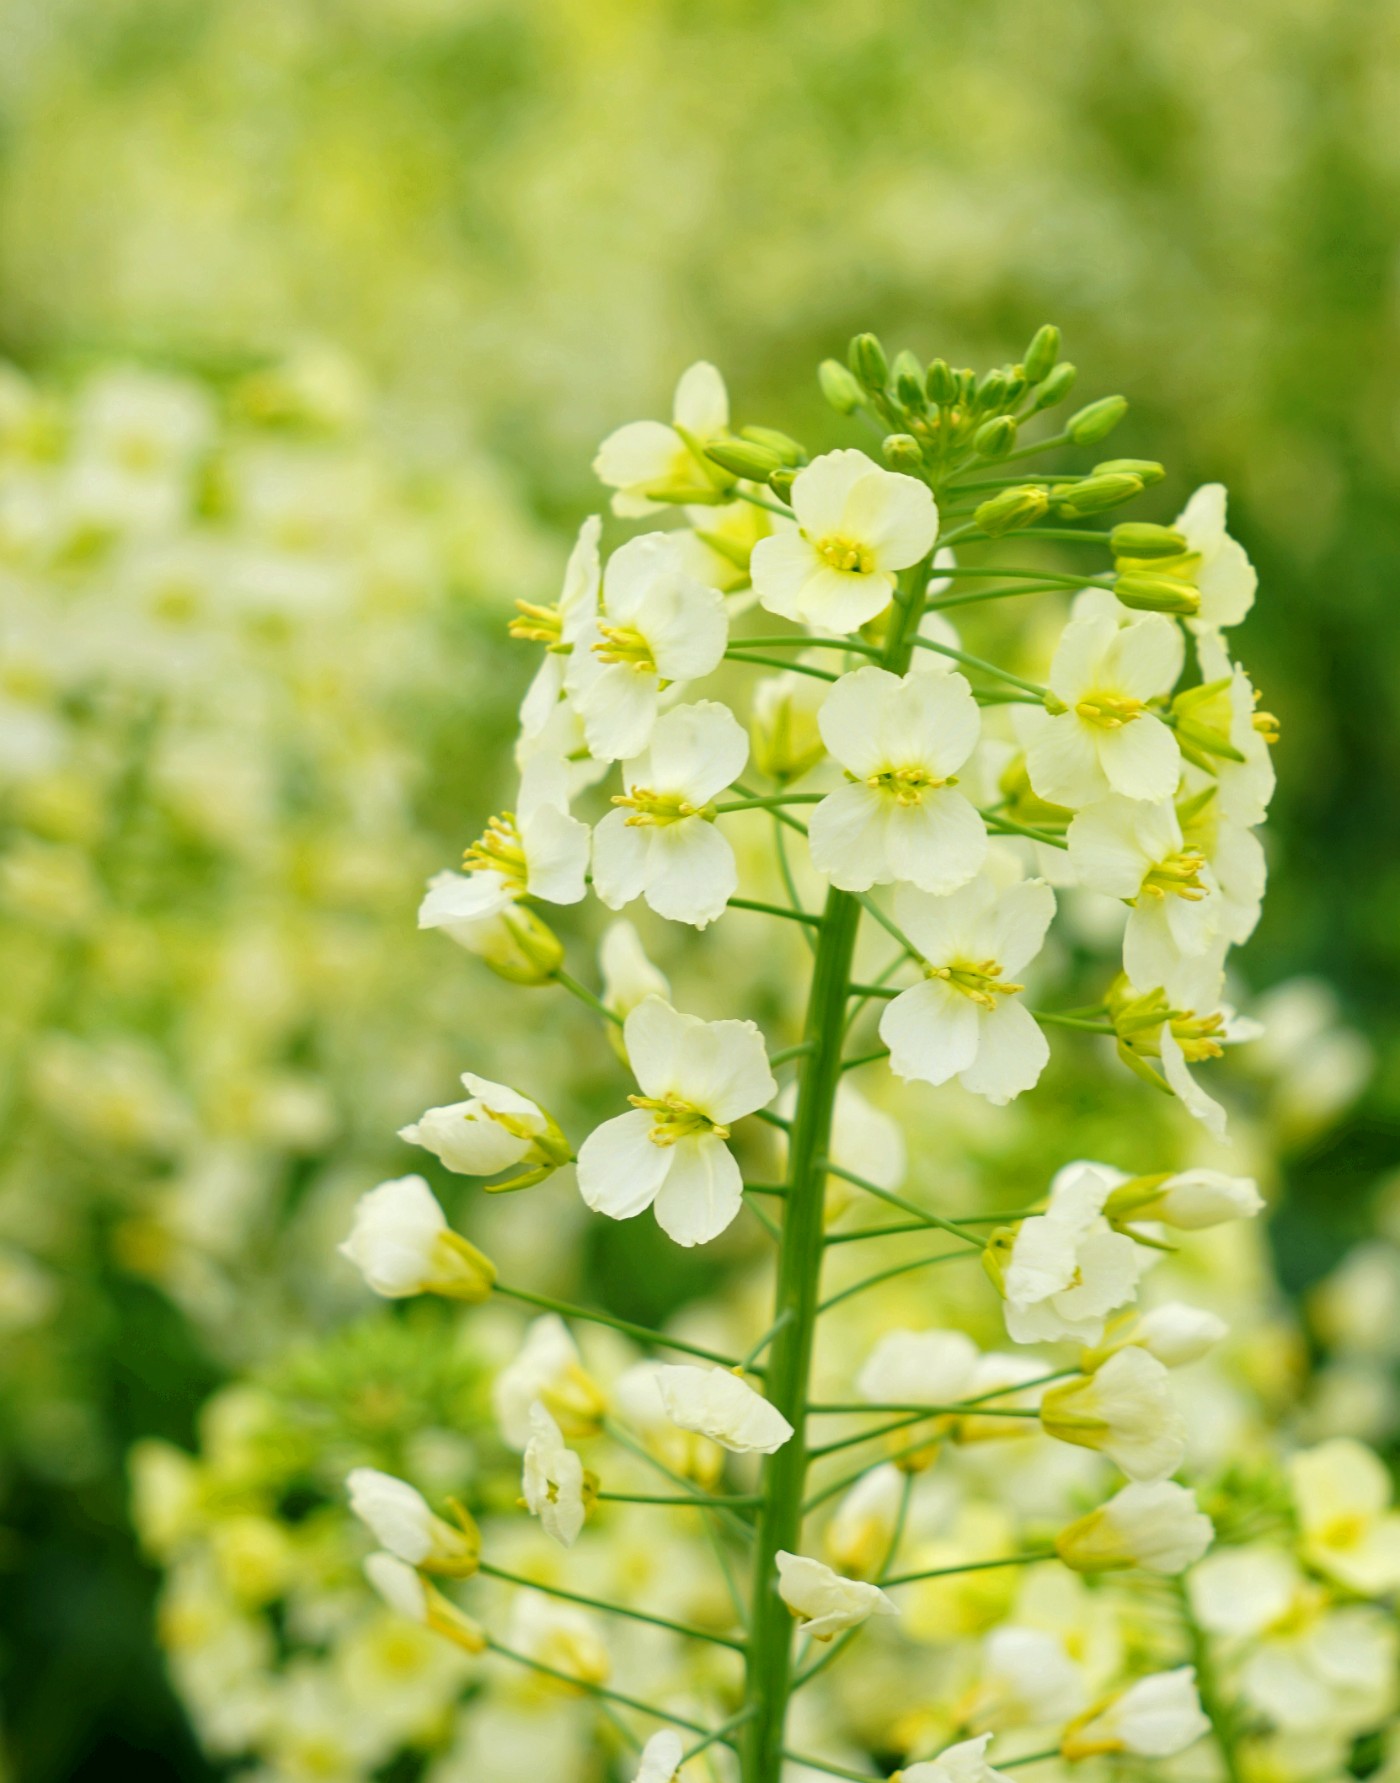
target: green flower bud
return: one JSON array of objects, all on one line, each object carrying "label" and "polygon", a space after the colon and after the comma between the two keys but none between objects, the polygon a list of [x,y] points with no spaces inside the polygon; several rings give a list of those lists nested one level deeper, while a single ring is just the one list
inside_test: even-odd
[{"label": "green flower bud", "polygon": [[1008,409],[1014,408],[1024,394],[1028,386],[1028,381],[1022,368],[1017,367],[1012,370],[1009,376],[1002,401],[1003,408]]},{"label": "green flower bud", "polygon": [[1027,381],[1032,384],[1042,383],[1054,368],[1060,351],[1060,330],[1052,324],[1044,324],[1037,330],[1028,347],[1023,362],[1023,369]]},{"label": "green flower bud", "polygon": [[1139,475],[1145,487],[1155,484],[1165,479],[1165,469],[1159,462],[1139,459],[1120,458],[1101,462],[1094,467],[1093,475],[1123,472]]},{"label": "green flower bud", "polygon": [[983,532],[991,536],[998,536],[1011,530],[1031,524],[1046,512],[1049,504],[1048,494],[1044,486],[1026,485],[1004,490],[981,504],[974,512],[974,521]]},{"label": "green flower bud", "polygon": [[1166,558],[1180,555],[1187,550],[1187,541],[1184,535],[1173,528],[1147,523],[1120,523],[1111,530],[1109,537],[1110,547],[1116,557],[1144,560]]},{"label": "green flower bud", "polygon": [[927,372],[926,387],[929,401],[940,406],[950,406],[957,398],[960,389],[957,380],[945,359],[937,358],[930,362]]},{"label": "green flower bud", "polygon": [[1200,610],[1200,593],[1189,584],[1164,575],[1133,572],[1117,576],[1114,589],[1117,598],[1123,605],[1136,610],[1193,616]]},{"label": "green flower bud", "polygon": [[1068,395],[1077,378],[1077,369],[1071,362],[1063,362],[1054,367],[1041,385],[1032,408],[1032,413],[1039,412],[1057,404]]},{"label": "green flower bud", "polygon": [[783,467],[773,472],[769,479],[769,487],[780,500],[790,501],[793,484],[798,473],[796,469],[789,467]]},{"label": "green flower bud", "polygon": [[768,446],[746,441],[723,441],[705,447],[706,455],[725,470],[739,478],[766,484],[772,473],[783,466],[783,458]]},{"label": "green flower bud", "polygon": [[551,982],[564,960],[565,950],[557,935],[534,911],[517,902],[472,945],[471,949],[498,975],[512,982],[537,986]]},{"label": "green flower bud", "polygon": [[922,464],[922,452],[917,440],[906,432],[888,435],[883,442],[882,451],[886,463],[891,469],[906,472],[918,470]]},{"label": "green flower bud", "polygon": [[1062,487],[1054,496],[1055,506],[1067,517],[1077,517],[1100,512],[1135,498],[1143,488],[1142,479],[1130,473],[1114,473],[1101,476],[1092,476],[1077,483]]},{"label": "green flower bud", "polygon": [[923,368],[915,355],[907,349],[903,349],[896,357],[892,368],[895,389],[901,403],[908,409],[922,410],[925,403],[925,392]]},{"label": "green flower bud", "polygon": [[745,440],[776,453],[785,465],[800,466],[807,462],[807,454],[805,448],[785,434],[777,430],[760,426],[747,426],[741,430],[741,437]]},{"label": "green flower bud", "polygon": [[883,346],[873,333],[862,333],[853,338],[849,346],[848,361],[851,370],[866,389],[872,392],[885,392],[889,377],[889,365]]},{"label": "green flower bud", "polygon": [[862,404],[864,393],[859,382],[848,368],[835,359],[825,359],[818,368],[818,378],[822,393],[828,403],[840,414],[850,415]]},{"label": "green flower bud", "polygon": [[1013,417],[999,416],[988,421],[979,428],[974,438],[975,448],[979,454],[990,459],[1004,457],[1015,445],[1017,434],[1017,426]]},{"label": "green flower bud", "polygon": [[1072,416],[1066,426],[1066,431],[1072,443],[1084,445],[1094,444],[1107,437],[1125,416],[1128,410],[1128,400],[1119,394],[1100,399],[1088,405]]},{"label": "green flower bud", "polygon": [[1003,405],[1009,382],[1007,374],[999,370],[993,370],[986,375],[977,390],[975,401],[975,406],[979,412],[988,413],[998,409]]},{"label": "green flower bud", "polygon": [[964,405],[971,404],[977,392],[978,384],[975,372],[969,368],[963,368],[956,373],[959,386],[958,401]]}]

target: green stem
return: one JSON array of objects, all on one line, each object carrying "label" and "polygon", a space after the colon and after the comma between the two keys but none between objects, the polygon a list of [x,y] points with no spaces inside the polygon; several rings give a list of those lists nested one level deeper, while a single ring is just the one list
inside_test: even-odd
[{"label": "green stem", "polygon": [[740,1651],[744,1651],[744,1643],[740,1640],[710,1632],[690,1625],[541,1582],[481,1560],[478,1565],[480,1573],[513,1585],[537,1591],[546,1596],[661,1628],[684,1637]]},{"label": "green stem", "polygon": [[929,1212],[903,1197],[881,1187],[873,1182],[827,1160],[825,1166],[828,1172],[920,1220],[927,1227],[945,1231],[977,1250],[984,1248],[982,1242],[970,1236],[956,1223]]},{"label": "green stem", "polygon": [[988,674],[1028,693],[1041,697],[1048,691],[1045,687],[1012,674],[996,664],[926,638],[919,637],[916,641],[917,646],[951,658],[963,665]]},{"label": "green stem", "polygon": [[883,1585],[893,1587],[938,1578],[1019,1565],[1028,1565],[1058,1558],[1055,1549],[1045,1549],[977,1562],[965,1563],[938,1568],[915,1571],[886,1578],[882,1581]]},{"label": "green stem", "polygon": [[841,1303],[891,1279],[950,1261],[965,1260],[974,1253],[967,1250],[943,1252],[895,1265],[871,1275],[829,1296],[820,1303],[819,1312],[825,1313]]},{"label": "green stem", "polygon": [[1211,1724],[1214,1738],[1229,1783],[1242,1783],[1242,1774],[1234,1738],[1234,1717],[1231,1706],[1225,1699],[1221,1691],[1208,1638],[1192,1613],[1188,1591],[1183,1580],[1177,1579],[1175,1586],[1190,1644],[1201,1705]]},{"label": "green stem", "polygon": [[552,974],[553,980],[606,1020],[618,1026],[623,1025],[623,1018],[616,1012],[611,1009],[598,997],[560,967]]},{"label": "green stem", "polygon": [[838,680],[839,676],[811,665],[762,654],[742,652],[734,645],[725,651],[726,659],[734,662],[769,667],[801,674],[831,682]]},{"label": "green stem", "polygon": [[712,1350],[686,1341],[667,1337],[652,1328],[626,1321],[609,1314],[559,1301],[553,1298],[503,1284],[499,1281],[494,1284],[494,1293],[556,1313],[563,1317],[606,1326],[646,1343],[696,1356],[728,1368],[736,1367],[734,1359]]},{"label": "green stem", "polygon": [[728,908],[748,911],[771,915],[790,921],[813,927],[820,927],[820,917],[804,911],[762,901],[739,897],[731,897],[728,901]]},{"label": "green stem", "polygon": [[487,1639],[487,1650],[541,1675],[547,1676],[609,1703],[614,1703],[669,1725],[728,1744],[733,1743],[696,1722],[644,1701],[624,1694],[545,1663],[507,1647],[492,1638]]},{"label": "green stem", "polygon": [[820,793],[786,793],[773,795],[759,796],[724,802],[713,807],[717,815],[755,809],[777,809],[794,804],[812,804],[821,803],[827,795]]}]

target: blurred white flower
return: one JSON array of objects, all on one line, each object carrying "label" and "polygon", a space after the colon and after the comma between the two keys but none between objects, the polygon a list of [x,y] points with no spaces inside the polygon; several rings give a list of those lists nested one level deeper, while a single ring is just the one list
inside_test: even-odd
[{"label": "blurred white flower", "polygon": [[1125,1486],[1110,1500],[1061,1530],[1054,1543],[1061,1559],[1076,1571],[1087,1573],[1135,1567],[1160,1575],[1177,1575],[1200,1559],[1215,1535],[1210,1519],[1199,1511],[1194,1493],[1170,1481]]},{"label": "blurred white flower", "polygon": [[481,1542],[475,1528],[455,1527],[435,1515],[421,1494],[407,1482],[373,1468],[357,1468],[347,1478],[350,1507],[384,1549],[415,1568],[451,1576],[468,1576],[476,1571]]},{"label": "blurred white flower", "polygon": [[778,1551],[779,1594],[810,1639],[827,1642],[836,1634],[865,1622],[871,1615],[897,1616],[897,1607],[879,1588],[868,1583],[844,1578],[813,1558]]},{"label": "blurred white flower", "polygon": [[1400,1588],[1400,1513],[1392,1508],[1393,1487],[1388,1471],[1378,1457],[1362,1443],[1340,1436],[1294,1456],[1289,1464],[1289,1474],[1301,1526],[1303,1556],[1310,1564],[1360,1595],[1377,1595]]},{"label": "blurred white flower", "polygon": [[1188,1666],[1145,1677],[1066,1731],[1060,1750],[1070,1760],[1120,1753],[1152,1758],[1168,1757],[1184,1750],[1211,1729],[1209,1721],[1202,1711],[1196,1688],[1194,1668]]},{"label": "blurred white flower", "polygon": [[1005,1774],[997,1771],[985,1760],[986,1749],[993,1736],[989,1733],[948,1747],[935,1759],[923,1761],[902,1768],[896,1775],[898,1783],[1006,1783]]},{"label": "blurred white flower", "polygon": [[1039,1411],[1043,1428],[1056,1439],[1104,1452],[1133,1481],[1151,1482],[1165,1478],[1180,1464],[1185,1448],[1184,1424],[1172,1397],[1167,1368],[1141,1348],[1130,1347],[1118,1352],[1093,1375],[1078,1377],[1047,1389]]},{"label": "blurred white flower", "polygon": [[778,1409],[727,1368],[684,1365],[659,1365],[655,1375],[656,1385],[668,1417],[683,1430],[708,1437],[731,1452],[772,1454],[784,1445],[794,1433],[791,1425]]},{"label": "blurred white flower", "polygon": [[601,1391],[583,1367],[579,1353],[563,1321],[551,1312],[532,1322],[517,1356],[497,1373],[492,1390],[493,1406],[503,1440],[512,1448],[523,1453],[533,1435],[531,1409],[539,1400],[556,1420],[565,1435],[576,1439],[597,1433],[606,1403]]}]

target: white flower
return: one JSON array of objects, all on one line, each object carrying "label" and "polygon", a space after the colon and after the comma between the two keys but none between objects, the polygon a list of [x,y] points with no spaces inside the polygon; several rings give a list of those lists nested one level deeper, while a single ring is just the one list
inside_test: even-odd
[{"label": "white flower", "polygon": [[1259,697],[1245,671],[1233,662],[1220,636],[1205,632],[1197,637],[1197,655],[1202,677],[1201,687],[1177,696],[1175,703],[1180,718],[1182,734],[1190,739],[1194,728],[1200,727],[1227,741],[1233,754],[1212,753],[1209,759],[1222,815],[1231,822],[1251,827],[1264,821],[1276,782],[1269,741],[1277,736],[1277,720],[1256,710]]},{"label": "white flower", "polygon": [[923,1331],[897,1330],[883,1334],[860,1370],[856,1384],[861,1397],[875,1404],[902,1405],[947,1405],[967,1398],[979,1357],[978,1347],[968,1335],[957,1330],[932,1329]]},{"label": "white flower", "polygon": [[1036,1726],[1063,1721],[1081,1708],[1085,1697],[1082,1670],[1070,1656],[1060,1634],[1043,1629],[1010,1625],[995,1628],[983,1642],[981,1678],[972,1703],[970,1723],[998,1730],[1020,1726]]},{"label": "white flower", "polygon": [[510,625],[511,636],[543,644],[546,652],[520,706],[522,734],[529,740],[539,736],[552,717],[564,689],[566,670],[570,653],[596,616],[600,583],[599,541],[602,521],[597,515],[585,519],[567,563],[559,601],[552,606],[536,605],[522,601],[516,603],[519,616]]},{"label": "white flower", "polygon": [[1080,885],[1132,904],[1124,935],[1124,968],[1133,985],[1164,988],[1169,997],[1177,996],[1181,981],[1180,964],[1183,958],[1198,959],[1208,951],[1220,928],[1222,899],[1203,852],[1186,847],[1176,812],[1170,803],[1155,804],[1114,795],[1082,810],[1070,823],[1067,834],[1069,858]]},{"label": "white flower", "polygon": [[[1119,1051],[1140,1073],[1170,1090],[1186,1110],[1218,1140],[1224,1137],[1227,1123],[1224,1109],[1196,1083],[1187,1066],[1222,1056],[1225,1046],[1254,1039],[1259,1025],[1239,1017],[1220,1000],[1225,946],[1222,942],[1199,962],[1183,961],[1183,995],[1171,1006],[1161,988],[1143,992],[1130,985],[1110,993],[1110,1007],[1119,1038]],[[1143,1062],[1150,1059],[1160,1059],[1161,1075]]]},{"label": "white flower", "polygon": [[1201,1709],[1192,1666],[1145,1677],[1066,1732],[1062,1745],[1062,1755],[1071,1760],[1122,1752],[1141,1757],[1169,1757],[1183,1750],[1208,1731],[1211,1725]]},{"label": "white flower", "polygon": [[346,1478],[351,1511],[369,1528],[379,1545],[413,1567],[454,1576],[468,1576],[476,1570],[480,1547],[479,1537],[474,1529],[455,1528],[434,1514],[420,1493],[407,1482],[372,1468],[357,1468]]},{"label": "white flower", "polygon": [[1325,1732],[1347,1739],[1377,1727],[1394,1713],[1396,1697],[1397,1633],[1392,1613],[1374,1605],[1351,1605],[1331,1610],[1324,1608],[1319,1595],[1305,1592],[1294,1608],[1294,1620],[1270,1631],[1246,1660],[1239,1673],[1240,1693],[1247,1703],[1288,1733]]},{"label": "white flower", "polygon": [[586,1513],[585,1472],[580,1457],[565,1444],[559,1425],[540,1401],[532,1402],[527,1413],[530,1435],[524,1451],[522,1489],[528,1511],[539,1518],[546,1533],[564,1548],[572,1547],[583,1527]]},{"label": "white flower", "polygon": [[385,1552],[378,1552],[366,1557],[364,1572],[369,1583],[392,1610],[411,1621],[428,1627],[473,1654],[485,1652],[488,1643],[484,1632],[453,1603],[425,1581],[414,1568],[398,1556]]},{"label": "white flower", "polygon": [[848,1576],[867,1577],[877,1572],[886,1560],[897,1529],[908,1476],[893,1464],[885,1464],[867,1473],[844,1495],[823,1534],[827,1552],[835,1567]]},{"label": "white flower", "polygon": [[490,1176],[522,1164],[528,1167],[523,1177],[514,1179],[509,1187],[525,1186],[526,1181],[540,1181],[569,1160],[568,1146],[556,1124],[534,1102],[506,1086],[465,1072],[460,1081],[472,1093],[467,1101],[428,1109],[418,1121],[399,1130],[399,1137],[433,1152],[450,1171],[465,1175]]},{"label": "white flower", "polygon": [[1180,1463],[1185,1449],[1184,1423],[1171,1395],[1168,1370],[1142,1348],[1128,1347],[1118,1352],[1094,1374],[1073,1379],[1047,1390],[1039,1411],[1043,1429],[1058,1440],[1102,1451],[1131,1479],[1148,1483],[1168,1477]]},{"label": "white flower", "polygon": [[968,882],[981,867],[988,845],[981,814],[950,784],[977,744],[981,718],[967,682],[959,674],[898,676],[871,665],[844,676],[832,687],[818,717],[825,746],[847,772],[846,782],[817,805],[808,822],[812,863],[842,890],[863,891],[875,885],[905,880],[930,893],[949,893]]},{"label": "white flower", "polygon": [[384,1182],[358,1199],[350,1236],[338,1249],[360,1269],[372,1291],[391,1299],[428,1292],[478,1303],[489,1296],[496,1271],[486,1256],[450,1228],[426,1180],[417,1174]]},{"label": "white flower", "polygon": [[599,958],[602,980],[602,1000],[607,1008],[623,1020],[646,998],[654,996],[670,1000],[670,984],[664,973],[649,959],[634,925],[626,919],[618,919],[605,930],[599,948]]},{"label": "white flower", "polygon": [[733,848],[715,826],[710,802],[742,772],[749,748],[743,730],[725,705],[706,701],[673,709],[656,724],[649,751],[622,765],[626,794],[614,796],[615,809],[598,824],[593,841],[594,888],[605,905],[617,910],[640,895],[661,916],[703,928],[720,915],[739,884]]},{"label": "white flower", "polygon": [[1228,1335],[1228,1325],[1211,1311],[1177,1302],[1160,1304],[1143,1314],[1134,1327],[1127,1341],[1143,1348],[1170,1369],[1188,1365],[1204,1356]]},{"label": "white flower", "polygon": [[1027,751],[1026,766],[1034,793],[1047,802],[1076,810],[1116,792],[1130,798],[1163,802],[1174,795],[1180,774],[1180,752],[1171,730],[1148,709],[1148,702],[1169,693],[1180,673],[1185,649],[1179,629],[1169,619],[1155,613],[1122,627],[1106,613],[1070,621],[1061,637],[1050,670],[1049,687],[1060,709],[1037,724]]},{"label": "white flower", "polygon": [[673,1783],[684,1752],[684,1746],[680,1735],[673,1729],[666,1729],[650,1737],[640,1755],[640,1764],[633,1783]]},{"label": "white flower", "polygon": [[648,998],[629,1014],[623,1031],[626,1049],[643,1095],[631,1097],[633,1111],[604,1123],[584,1143],[578,1157],[578,1185],[586,1205],[615,1219],[629,1219],[653,1205],[659,1226],[678,1243],[687,1247],[712,1240],[733,1221],[742,1203],[742,1177],[726,1141],[731,1123],[767,1104],[777,1092],[761,1034],[753,1022],[709,1022],[677,1012],[659,998]]},{"label": "white flower", "polygon": [[1104,1205],[1121,1175],[1105,1167],[1079,1162],[1065,1167],[1053,1179],[1047,1211],[1020,1222],[1001,1273],[1008,1333],[1018,1343],[1036,1343],[1068,1338],[1091,1346],[1102,1338],[1107,1314],[1133,1298],[1143,1268],[1142,1251],[1132,1239],[1110,1230],[1103,1216]]},{"label": "white flower", "polygon": [[791,1424],[772,1404],[729,1370],[721,1367],[708,1368],[691,1365],[660,1365],[655,1374],[656,1386],[668,1418],[683,1430],[708,1437],[732,1453],[773,1453],[784,1445],[794,1433]]},{"label": "white flower", "polygon": [[713,1487],[722,1476],[724,1465],[723,1450],[709,1438],[681,1428],[669,1417],[659,1386],[659,1372],[668,1365],[649,1359],[626,1369],[613,1385],[613,1395],[619,1411],[645,1443],[649,1451],[673,1471],[706,1487]]},{"label": "white flower", "polygon": [[1369,1447],[1341,1436],[1294,1456],[1288,1467],[1302,1532],[1302,1554],[1310,1564],[1359,1594],[1376,1595],[1400,1588],[1400,1512],[1391,1509],[1392,1485],[1386,1468]]},{"label": "white flower", "polygon": [[886,471],[858,450],[844,449],[821,455],[795,477],[791,499],[798,526],[760,540],[751,553],[751,575],[760,603],[769,611],[829,633],[852,632],[883,611],[895,594],[896,572],[918,562],[931,549],[938,531],[938,512],[929,488],[912,477]]},{"label": "white flower", "polygon": [[1211,1555],[1190,1573],[1189,1588],[1192,1607],[1198,1621],[1208,1632],[1230,1638],[1256,1638],[1269,1628],[1291,1617],[1305,1590],[1305,1580],[1292,1557],[1278,1548],[1252,1546],[1241,1548],[1227,1548]]},{"label": "white flower", "polygon": [[482,837],[466,851],[465,863],[470,870],[458,888],[452,908],[430,921],[431,891],[419,913],[419,927],[442,926],[445,922],[480,921],[496,915],[525,896],[559,904],[577,903],[584,895],[588,853],[588,827],[568,813],[567,763],[545,754],[530,757],[522,773],[516,811],[491,818]]},{"label": "white flower", "polygon": [[1212,1521],[1199,1511],[1194,1493],[1170,1481],[1125,1486],[1112,1499],[1060,1531],[1055,1544],[1061,1559],[1074,1570],[1086,1573],[1136,1567],[1164,1576],[1177,1575],[1202,1557],[1214,1537]]},{"label": "white flower", "polygon": [[653,499],[653,491],[671,497],[713,487],[711,475],[694,450],[725,434],[729,421],[728,396],[721,373],[711,364],[702,360],[689,367],[680,377],[674,396],[672,425],[654,421],[629,422],[603,440],[592,467],[599,480],[616,491],[612,499],[613,512],[624,518],[638,517],[672,506],[672,501]]},{"label": "white flower", "polygon": [[497,1374],[492,1391],[493,1408],[505,1443],[523,1453],[535,1432],[530,1413],[536,1401],[541,1402],[561,1426],[563,1433],[576,1438],[596,1434],[605,1406],[603,1395],[582,1366],[579,1353],[563,1321],[556,1314],[547,1314],[531,1323],[519,1354]]},{"label": "white flower", "polygon": [[530,1591],[521,1591],[514,1600],[507,1645],[526,1657],[589,1684],[604,1684],[612,1671],[608,1649],[594,1618],[570,1605]]},{"label": "white flower", "polygon": [[1259,922],[1268,875],[1267,860],[1262,843],[1249,827],[1229,816],[1221,800],[1219,786],[1208,785],[1184,801],[1177,811],[1186,850],[1201,857],[1213,890],[1213,916],[1220,933],[1237,946],[1247,941]]},{"label": "white flower", "polygon": [[1176,529],[1186,537],[1188,553],[1200,561],[1191,567],[1190,578],[1200,593],[1200,611],[1188,622],[1194,630],[1216,630],[1241,623],[1254,603],[1258,577],[1243,547],[1226,532],[1227,491],[1221,483],[1211,483],[1196,490],[1175,522]]},{"label": "white flower", "polygon": [[882,1590],[868,1583],[844,1578],[816,1559],[779,1551],[776,1557],[779,1574],[779,1594],[809,1638],[826,1642],[838,1633],[861,1624],[872,1615],[898,1615],[898,1609]]},{"label": "white flower", "polygon": [[663,688],[710,674],[724,657],[729,623],[722,595],[687,574],[676,535],[653,532],[628,541],[613,554],[604,572],[602,609],[577,635],[564,677],[567,696],[582,719],[588,750],[598,759],[615,760],[637,756],[650,742]]},{"label": "white flower", "polygon": [[989,1733],[946,1748],[936,1759],[924,1761],[905,1767],[896,1774],[900,1783],[1008,1783],[1006,1776],[988,1764],[985,1757],[987,1747],[993,1736]]},{"label": "white flower", "polygon": [[1229,1176],[1215,1170],[1196,1168],[1177,1173],[1168,1178],[1146,1208],[1136,1213],[1134,1217],[1151,1219],[1179,1229],[1196,1231],[1234,1220],[1255,1218],[1265,1205],[1252,1178]]},{"label": "white flower", "polygon": [[964,1087],[1000,1106],[1036,1084],[1050,1051],[1032,1016],[1015,997],[1023,987],[1006,977],[1027,965],[1039,950],[1055,910],[1055,896],[1044,882],[1035,879],[1000,888],[988,877],[980,877],[947,897],[938,898],[909,887],[896,888],[895,919],[922,955],[926,977],[887,1005],[878,1028],[895,1075],[938,1085],[957,1075]]}]

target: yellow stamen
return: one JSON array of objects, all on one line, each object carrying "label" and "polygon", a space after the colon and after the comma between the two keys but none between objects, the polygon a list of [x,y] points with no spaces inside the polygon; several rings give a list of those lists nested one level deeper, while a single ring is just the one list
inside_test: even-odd
[{"label": "yellow stamen", "polygon": [[814,541],[814,547],[820,557],[832,568],[847,573],[870,574],[875,568],[875,555],[869,547],[837,535],[833,535],[818,541]]},{"label": "yellow stamen", "polygon": [[926,964],[923,969],[927,977],[940,979],[979,1006],[989,1011],[996,1007],[995,996],[1017,994],[1024,990],[1024,984],[1000,981],[1003,967],[992,959],[978,963],[962,962],[955,965],[932,966]]},{"label": "yellow stamen", "polygon": [[632,1106],[652,1112],[657,1117],[649,1135],[652,1142],[660,1147],[669,1147],[688,1137],[710,1134],[721,1140],[729,1138],[729,1129],[714,1122],[707,1116],[672,1093],[664,1098],[651,1098],[633,1095],[628,1098]]},{"label": "yellow stamen", "polygon": [[613,795],[612,804],[629,809],[633,814],[626,819],[627,826],[665,826],[695,817],[710,820],[714,817],[713,807],[706,805],[697,805],[676,794],[658,793],[649,788],[635,786],[629,794]]},{"label": "yellow stamen", "polygon": [[624,664],[640,672],[656,673],[656,665],[650,644],[638,629],[631,625],[599,625],[601,640],[593,645],[593,651],[603,662]]},{"label": "yellow stamen", "polygon": [[1074,709],[1077,715],[1086,722],[1108,730],[1120,728],[1145,714],[1145,703],[1129,696],[1106,693],[1095,693],[1077,702]]},{"label": "yellow stamen", "polygon": [[464,852],[463,865],[468,870],[488,870],[501,874],[518,896],[524,892],[527,881],[527,863],[514,814],[506,812],[489,820],[484,834]]},{"label": "yellow stamen", "polygon": [[547,648],[559,648],[562,635],[562,619],[557,605],[544,605],[517,600],[515,604],[519,617],[510,622],[507,629],[512,638],[544,644]]},{"label": "yellow stamen", "polygon": [[1201,901],[1209,895],[1208,890],[1201,882],[1200,875],[1206,864],[1204,854],[1197,850],[1187,849],[1157,863],[1149,870],[1142,883],[1140,894],[1159,899],[1171,894],[1189,901]]},{"label": "yellow stamen", "polygon": [[891,797],[899,804],[908,806],[919,805],[925,793],[955,784],[954,777],[940,779],[922,766],[915,765],[901,768],[886,768],[866,777],[865,784],[875,790]]}]

